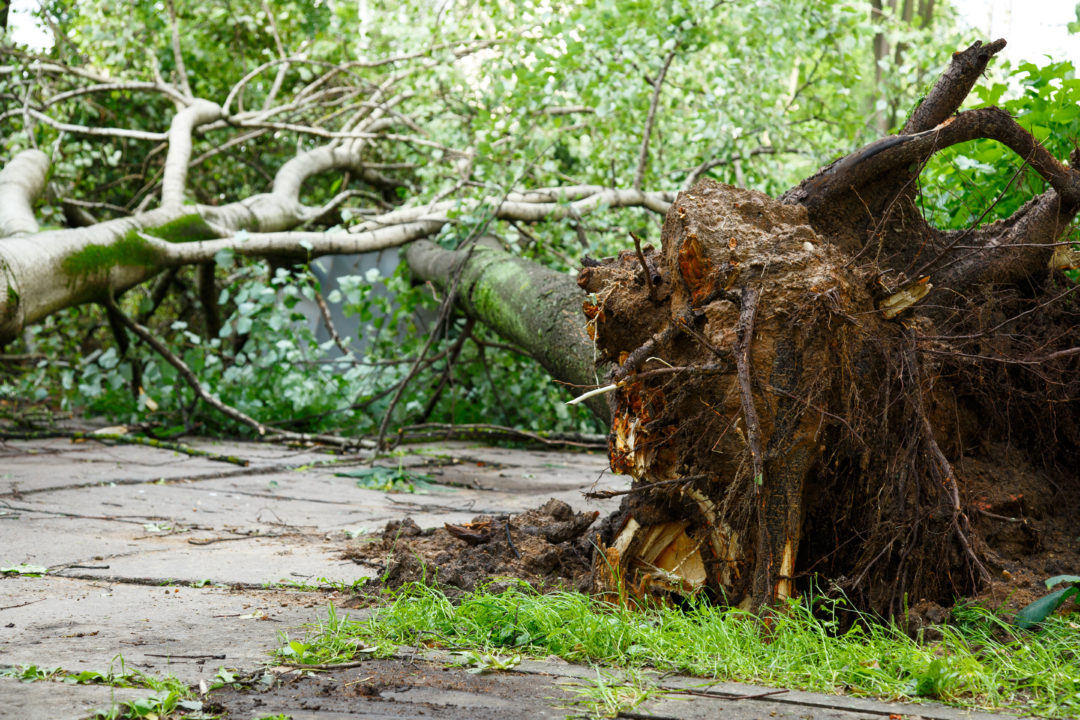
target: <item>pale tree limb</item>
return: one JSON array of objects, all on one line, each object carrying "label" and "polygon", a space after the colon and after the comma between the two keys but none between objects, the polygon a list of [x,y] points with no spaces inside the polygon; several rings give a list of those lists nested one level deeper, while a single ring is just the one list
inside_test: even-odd
[{"label": "pale tree limb", "polygon": [[157,142],[168,140],[168,134],[163,132],[152,132],[111,127],[95,127],[66,123],[58,121],[47,115],[32,108],[27,108],[26,113],[30,116],[58,130],[71,133],[99,137],[114,137]]},{"label": "pale tree limb", "polygon": [[173,0],[166,0],[170,18],[172,50],[176,67],[177,77],[181,90],[186,97],[190,98],[194,97],[191,89],[187,72],[183,59],[180,41],[179,26],[179,22]]},{"label": "pale tree limb", "polygon": [[199,99],[188,107],[176,113],[171,124],[169,134],[169,148],[163,171],[162,188],[162,207],[179,206],[183,204],[189,163],[192,151],[192,134],[195,127],[219,119],[222,109],[215,103]]},{"label": "pale tree limb", "polygon": [[25,150],[14,157],[0,172],[0,238],[21,234],[30,234],[38,232],[38,225],[33,212],[33,204],[44,188],[49,166],[48,156],[39,150]]}]

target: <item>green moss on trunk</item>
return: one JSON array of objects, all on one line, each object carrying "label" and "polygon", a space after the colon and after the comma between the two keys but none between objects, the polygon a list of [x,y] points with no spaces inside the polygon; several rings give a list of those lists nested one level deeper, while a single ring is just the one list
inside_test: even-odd
[{"label": "green moss on trunk", "polygon": [[161,264],[163,259],[160,251],[139,235],[137,231],[131,230],[121,238],[111,243],[102,245],[89,245],[70,255],[62,261],[61,268],[68,278],[75,280],[107,273],[112,267],[123,266],[153,267]]},{"label": "green moss on trunk", "polygon": [[145,230],[146,234],[174,243],[182,243],[213,239],[219,237],[219,233],[215,232],[208,224],[202,216],[197,213],[192,213],[178,218],[155,228],[149,228]]}]

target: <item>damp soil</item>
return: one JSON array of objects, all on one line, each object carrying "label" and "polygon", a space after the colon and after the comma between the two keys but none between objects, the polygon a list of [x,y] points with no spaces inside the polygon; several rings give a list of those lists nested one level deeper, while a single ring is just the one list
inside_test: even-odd
[{"label": "damp soil", "polygon": [[589,530],[597,525],[598,512],[575,512],[566,502],[552,499],[540,507],[515,515],[479,515],[467,523],[423,530],[410,518],[389,522],[378,539],[356,542],[345,550],[344,558],[379,570],[377,585],[393,589],[411,583],[439,584],[450,596],[484,587],[496,592],[514,582],[523,581],[542,591],[565,590],[587,591],[590,584],[592,545]]},{"label": "damp soil", "polygon": [[981,605],[996,608],[1018,609],[1048,592],[1043,581],[1058,574],[1080,574],[1080,480],[1076,474],[1068,475],[1046,473],[1026,462],[1021,454],[1001,445],[983,447],[979,457],[964,457],[956,465],[958,474],[964,481],[969,511],[977,539],[984,546],[986,563],[993,576],[990,587],[982,589],[974,599]]},{"label": "damp soil", "polygon": [[[542,506],[517,515],[478,515],[468,523],[421,530],[411,518],[390,522],[379,536],[351,543],[342,555],[346,558],[377,570],[380,576],[371,589],[396,588],[415,582],[440,586],[451,598],[484,587],[496,592],[514,582],[523,581],[542,591],[565,589],[589,592],[594,538],[604,524],[596,512],[577,513],[567,504],[554,498]],[[1049,473],[1028,463],[1022,454],[1003,445],[987,444],[956,461],[955,468],[975,535],[993,580],[974,597],[953,597],[956,604],[974,603],[1011,613],[1047,593],[1044,580],[1058,574],[1080,574],[1080,505],[1076,504],[1078,478]],[[912,630],[949,621],[949,608],[935,600],[912,597],[908,609],[908,624]]]}]

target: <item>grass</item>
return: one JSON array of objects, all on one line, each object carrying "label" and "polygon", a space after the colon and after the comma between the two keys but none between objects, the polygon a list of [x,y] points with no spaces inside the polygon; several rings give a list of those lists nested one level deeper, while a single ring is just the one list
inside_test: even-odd
[{"label": "grass", "polygon": [[[805,603],[793,603],[766,623],[745,612],[698,603],[686,609],[662,608],[627,609],[611,606],[576,592],[540,594],[523,585],[497,594],[479,591],[452,602],[437,589],[415,584],[399,591],[368,620],[353,621],[334,612],[303,642],[292,646],[286,637],[281,655],[305,664],[351,660],[358,652],[390,655],[398,644],[438,645],[493,654],[508,651],[536,657],[555,655],[573,662],[632,669],[644,668],[789,688],[891,699],[931,699],[970,708],[1003,709],[1056,717],[1080,717],[1080,625],[1066,617],[1051,617],[1038,632],[1021,631],[987,610],[970,606],[954,611],[954,623],[937,628],[941,639],[925,642],[914,641],[896,627],[865,619],[842,633],[836,621],[810,611]],[[833,609],[842,609],[842,601],[831,601]]]}]

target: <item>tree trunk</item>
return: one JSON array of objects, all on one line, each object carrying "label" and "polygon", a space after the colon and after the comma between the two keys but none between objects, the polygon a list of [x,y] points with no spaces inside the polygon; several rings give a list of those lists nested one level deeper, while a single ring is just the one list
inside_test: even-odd
[{"label": "tree trunk", "polygon": [[[405,249],[405,259],[414,277],[420,280],[432,282],[444,289],[450,286],[455,273],[461,273],[457,292],[459,305],[466,313],[487,325],[541,364],[556,380],[567,384],[574,396],[596,384],[607,368],[595,365],[594,346],[581,312],[584,297],[572,276],[554,271],[503,251],[484,246],[475,246],[472,250],[448,251],[425,239],[411,244]],[[611,413],[602,397],[597,396],[585,401],[593,413],[607,423]]]},{"label": "tree trunk", "polygon": [[[610,466],[634,479],[620,511],[597,539],[593,586],[601,594],[676,597],[703,593],[752,608],[782,601],[818,574],[869,610],[896,614],[910,598],[943,601],[971,593],[989,580],[984,549],[969,520],[964,481],[951,466],[965,446],[1010,431],[1048,464],[1077,467],[1077,305],[1064,278],[1049,267],[1055,243],[1080,208],[1080,172],[1061,164],[1002,110],[987,108],[953,114],[1003,40],[956,54],[948,70],[897,136],[884,138],[827,167],[778,199],[705,180],[678,197],[665,219],[660,250],[628,251],[582,271],[578,282],[591,296],[585,307],[601,361],[612,363]],[[980,137],[997,139],[1022,156],[1052,187],[1006,220],[964,232],[942,232],[926,223],[916,205],[916,177],[928,158],[943,147]],[[1052,441],[1031,431],[1031,418],[1058,429]]]}]

